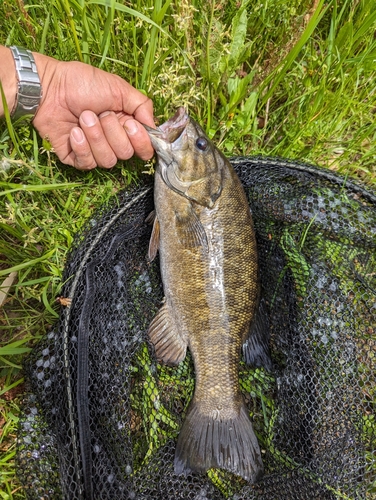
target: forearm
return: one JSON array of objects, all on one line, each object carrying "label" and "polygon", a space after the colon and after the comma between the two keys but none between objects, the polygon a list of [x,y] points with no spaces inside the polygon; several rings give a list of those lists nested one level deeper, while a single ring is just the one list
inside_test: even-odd
[{"label": "forearm", "polygon": [[[0,79],[5,97],[5,98],[9,112],[11,113],[14,107],[16,98],[17,90],[17,81],[15,65],[11,51],[8,47],[0,46]],[[4,108],[2,99],[0,99],[0,117],[4,116]]]}]

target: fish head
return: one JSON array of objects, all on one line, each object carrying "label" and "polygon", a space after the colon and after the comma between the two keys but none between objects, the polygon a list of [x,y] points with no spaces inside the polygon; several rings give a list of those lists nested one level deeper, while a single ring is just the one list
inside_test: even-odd
[{"label": "fish head", "polygon": [[157,155],[158,161],[157,169],[166,185],[172,190],[190,200],[208,208],[213,208],[222,191],[223,177],[226,159],[208,138],[202,129],[187,113],[182,106],[173,117],[156,129],[145,126]]}]

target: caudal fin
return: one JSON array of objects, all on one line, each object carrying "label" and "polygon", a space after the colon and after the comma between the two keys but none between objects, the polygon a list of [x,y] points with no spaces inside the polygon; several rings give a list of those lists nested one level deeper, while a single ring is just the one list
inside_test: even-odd
[{"label": "caudal fin", "polygon": [[191,472],[204,472],[211,468],[218,468],[225,469],[253,483],[259,479],[263,472],[263,467],[259,445],[245,406],[242,406],[237,417],[225,420],[218,418],[213,418],[201,413],[197,406],[193,404],[183,424],[177,443],[174,466],[176,474],[187,474]]}]

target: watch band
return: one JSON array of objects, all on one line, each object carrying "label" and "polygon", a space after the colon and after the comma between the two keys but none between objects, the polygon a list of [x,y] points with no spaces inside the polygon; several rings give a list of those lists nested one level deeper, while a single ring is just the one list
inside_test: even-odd
[{"label": "watch band", "polygon": [[42,89],[34,58],[32,52],[17,46],[11,46],[10,49],[14,58],[18,82],[18,90],[14,107],[11,114],[13,119],[17,119],[22,116],[29,115],[35,116],[42,97]]}]

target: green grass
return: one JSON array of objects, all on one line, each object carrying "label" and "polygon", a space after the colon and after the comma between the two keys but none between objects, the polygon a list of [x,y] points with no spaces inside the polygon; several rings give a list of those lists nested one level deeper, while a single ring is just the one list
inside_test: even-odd
[{"label": "green grass", "polygon": [[[255,1],[152,0],[117,3],[111,0],[53,0],[39,3],[28,0],[4,0],[0,6],[0,43],[17,44],[65,60],[78,59],[118,74],[153,98],[156,116],[161,122],[172,115],[177,106],[185,105],[227,155],[244,154],[274,155],[307,160],[362,180],[370,185],[376,185],[375,157],[376,122],[375,118],[376,14],[373,0],[312,1],[284,0]],[[98,169],[91,172],[80,172],[60,164],[49,148],[24,121],[9,128],[5,122],[0,124],[0,283],[12,270],[17,271],[17,279],[0,311],[0,410],[2,429],[0,440],[0,498],[24,498],[14,476],[13,454],[15,429],[23,381],[20,368],[24,354],[56,319],[58,310],[55,300],[59,293],[66,254],[74,235],[96,207],[107,200],[113,193],[137,179],[137,172],[150,168],[135,161],[121,162],[110,172]]]}]

